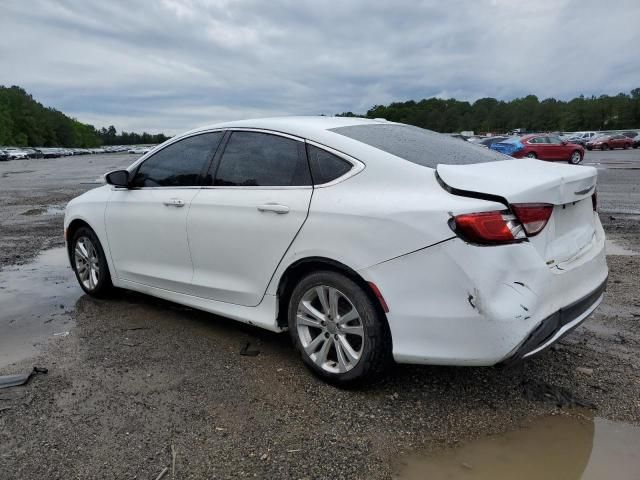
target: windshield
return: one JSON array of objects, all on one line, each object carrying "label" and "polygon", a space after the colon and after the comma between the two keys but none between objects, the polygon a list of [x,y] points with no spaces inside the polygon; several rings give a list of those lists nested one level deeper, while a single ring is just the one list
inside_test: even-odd
[{"label": "windshield", "polygon": [[382,123],[339,127],[330,130],[416,164],[434,168],[439,164],[448,164],[463,165],[505,160],[511,158],[497,152],[482,148],[465,141],[450,136],[413,126],[401,124],[386,124]]}]

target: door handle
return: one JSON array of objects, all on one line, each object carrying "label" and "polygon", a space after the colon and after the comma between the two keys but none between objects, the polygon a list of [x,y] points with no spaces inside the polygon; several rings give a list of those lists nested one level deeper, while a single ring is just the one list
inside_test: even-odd
[{"label": "door handle", "polygon": [[284,214],[289,213],[290,210],[288,206],[278,204],[274,204],[268,203],[270,204],[258,205],[257,208],[260,212],[273,212],[279,214]]},{"label": "door handle", "polygon": [[163,202],[164,206],[182,207],[185,205],[184,201],[178,198],[173,198]]}]

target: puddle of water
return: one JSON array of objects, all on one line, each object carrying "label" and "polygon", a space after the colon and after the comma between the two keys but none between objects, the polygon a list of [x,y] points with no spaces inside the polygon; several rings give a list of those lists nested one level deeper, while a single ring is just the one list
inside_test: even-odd
[{"label": "puddle of water", "polygon": [[588,480],[604,479],[615,480],[639,479],[640,466],[640,427],[596,418],[558,415],[541,418],[528,427],[501,435],[484,438],[455,449],[426,456],[414,456],[406,458],[394,479],[399,480],[453,479],[486,480],[516,479],[521,480],[537,479]]},{"label": "puddle of water", "polygon": [[616,243],[612,240],[607,239],[605,242],[605,247],[606,255],[612,255],[633,256],[638,255],[638,252],[628,249]]},{"label": "puddle of water", "polygon": [[57,206],[53,205],[47,207],[45,212],[43,213],[46,215],[61,215],[65,213],[65,207],[63,206]]},{"label": "puddle of water", "polygon": [[72,320],[69,313],[83,293],[77,283],[73,272],[69,265],[65,249],[61,247],[43,252],[31,263],[16,267],[10,267],[0,272],[0,367],[8,365],[17,361],[34,355],[43,343],[57,334],[68,331],[72,326]]}]

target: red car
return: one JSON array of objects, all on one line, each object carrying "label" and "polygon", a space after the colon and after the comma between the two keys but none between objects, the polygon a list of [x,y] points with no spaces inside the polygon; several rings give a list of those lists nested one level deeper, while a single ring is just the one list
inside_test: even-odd
[{"label": "red car", "polygon": [[616,134],[614,135],[604,135],[593,139],[586,143],[586,147],[588,150],[597,149],[605,150],[619,148],[625,149],[633,147],[633,139],[621,134]]},{"label": "red car", "polygon": [[531,134],[520,137],[515,137],[502,142],[494,143],[490,148],[516,158],[521,158],[525,157],[551,161],[566,161],[573,164],[577,164],[581,162],[584,156],[584,150],[582,146],[561,140],[559,136],[544,134]]}]

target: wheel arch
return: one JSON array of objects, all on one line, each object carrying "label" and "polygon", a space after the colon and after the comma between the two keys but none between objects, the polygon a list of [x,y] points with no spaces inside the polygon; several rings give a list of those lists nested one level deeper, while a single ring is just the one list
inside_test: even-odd
[{"label": "wheel arch", "polygon": [[81,218],[74,218],[65,229],[65,237],[67,250],[67,254],[70,262],[74,261],[73,260],[72,255],[72,241],[73,237],[78,230],[83,227],[87,227],[96,232],[94,228],[85,220]]},{"label": "wheel arch", "polygon": [[379,314],[384,320],[385,326],[391,336],[385,311],[373,287],[359,274],[353,269],[345,264],[330,258],[318,256],[300,258],[288,266],[281,276],[278,282],[277,292],[278,312],[276,322],[279,327],[284,328],[288,326],[288,321],[287,317],[289,300],[294,289],[299,280],[308,274],[316,271],[327,270],[341,273],[352,280],[362,288],[372,301]]}]

